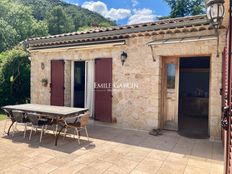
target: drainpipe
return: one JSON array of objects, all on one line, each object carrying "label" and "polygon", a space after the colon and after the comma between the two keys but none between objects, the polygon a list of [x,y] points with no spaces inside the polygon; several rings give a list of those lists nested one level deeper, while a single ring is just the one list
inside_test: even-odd
[{"label": "drainpipe", "polygon": [[231,57],[232,51],[231,53],[232,41],[232,21],[232,4],[232,0],[230,0],[229,5],[229,18],[228,35],[229,33],[228,42],[229,42],[228,49],[228,89],[227,100],[228,114],[227,119],[228,129],[226,132],[226,136],[225,152],[225,160],[224,158],[225,164],[224,173],[227,174],[231,173],[230,172],[230,165],[229,156],[228,158],[230,152],[229,150],[230,146],[230,142],[227,141],[231,139],[231,119],[232,114],[231,111],[231,91],[231,72]]},{"label": "drainpipe", "polygon": [[231,41],[232,33],[232,14],[231,16],[232,10],[232,0],[230,0],[229,15],[229,24],[228,31],[229,29],[228,35],[229,33],[229,41],[228,41],[229,43],[228,48],[229,46],[228,51],[228,98],[229,96],[228,104],[230,108],[230,114],[229,112],[230,117],[232,115],[231,112],[231,106],[230,106],[232,101],[231,100],[231,86],[232,88],[231,83],[231,79],[232,81],[231,77],[232,73],[231,75],[231,63],[232,65],[231,59],[232,49],[231,51],[232,43],[232,39]]}]

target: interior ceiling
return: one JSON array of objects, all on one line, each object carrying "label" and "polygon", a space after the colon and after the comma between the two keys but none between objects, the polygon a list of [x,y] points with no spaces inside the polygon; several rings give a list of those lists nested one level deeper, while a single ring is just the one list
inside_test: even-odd
[{"label": "interior ceiling", "polygon": [[210,61],[209,57],[193,57],[191,58],[181,58],[180,61],[180,68],[192,68],[190,69],[199,68],[209,68],[210,66]]}]

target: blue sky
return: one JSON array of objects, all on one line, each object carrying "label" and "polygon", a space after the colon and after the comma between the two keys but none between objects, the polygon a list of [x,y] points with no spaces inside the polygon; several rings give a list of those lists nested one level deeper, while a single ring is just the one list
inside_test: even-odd
[{"label": "blue sky", "polygon": [[169,6],[163,1],[165,0],[64,0],[67,2],[81,6],[90,10],[98,13],[107,18],[109,18],[116,21],[120,25],[131,24],[147,22],[155,21],[159,16],[165,16],[169,14],[170,10]]}]

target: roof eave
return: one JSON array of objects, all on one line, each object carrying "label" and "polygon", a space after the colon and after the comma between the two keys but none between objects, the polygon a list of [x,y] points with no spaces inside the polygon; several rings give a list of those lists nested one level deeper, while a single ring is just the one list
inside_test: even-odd
[{"label": "roof eave", "polygon": [[160,25],[154,25],[144,26],[136,28],[130,28],[115,30],[100,32],[93,33],[89,33],[77,35],[60,36],[58,37],[46,38],[34,40],[30,40],[30,39],[27,41],[29,45],[30,46],[42,44],[52,43],[63,42],[72,41],[76,41],[84,39],[89,39],[87,38],[96,39],[102,37],[111,37],[117,35],[125,35],[133,33],[137,33],[151,31],[161,30],[170,29],[187,27],[192,26],[196,26],[209,24],[209,22],[205,17],[204,19],[192,20],[192,21],[176,23],[172,23]]}]

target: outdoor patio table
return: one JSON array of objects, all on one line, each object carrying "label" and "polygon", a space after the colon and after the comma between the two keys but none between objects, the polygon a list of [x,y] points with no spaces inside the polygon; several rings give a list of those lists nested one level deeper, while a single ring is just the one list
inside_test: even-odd
[{"label": "outdoor patio table", "polygon": [[[33,112],[41,114],[45,117],[47,117],[56,120],[58,123],[58,120],[67,117],[75,116],[85,112],[89,110],[86,108],[76,108],[72,107],[56,106],[47,105],[35,104],[21,104],[19,105],[13,105],[3,106],[2,109],[5,109],[9,111],[10,112],[13,110],[17,110],[24,111],[25,113],[29,112]],[[56,133],[55,144],[56,146],[57,144],[58,138],[60,134],[64,127],[62,126],[58,133],[57,135]],[[9,128],[8,130],[8,134],[9,136],[10,129],[14,123],[12,120],[12,123]]]}]

